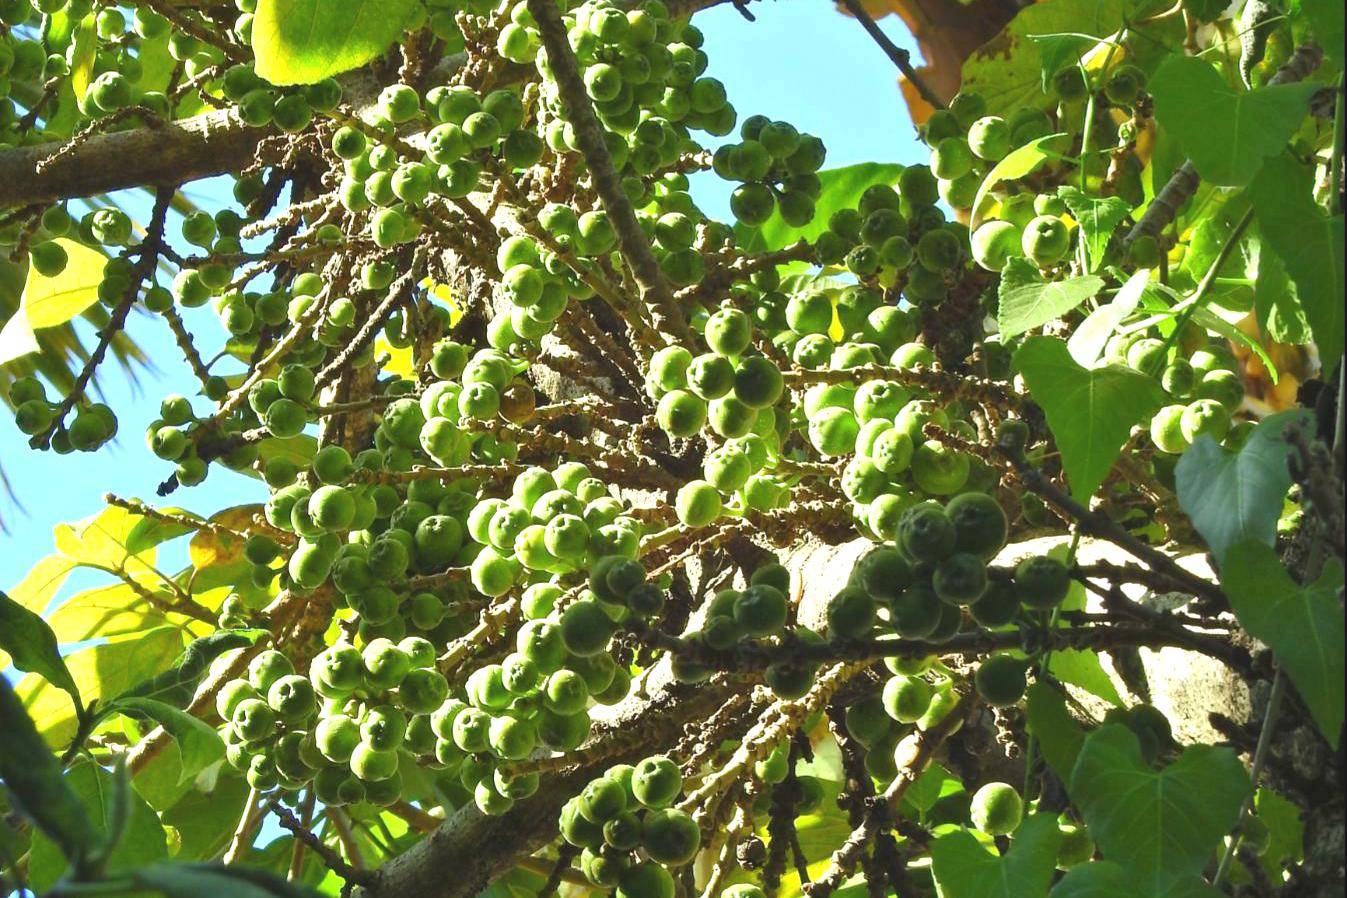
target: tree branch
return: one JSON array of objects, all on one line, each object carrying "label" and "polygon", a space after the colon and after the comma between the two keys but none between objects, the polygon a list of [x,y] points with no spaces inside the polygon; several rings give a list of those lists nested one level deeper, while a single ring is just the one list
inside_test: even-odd
[{"label": "tree branch", "polygon": [[615,709],[614,717],[596,731],[593,739],[620,742],[622,747],[611,756],[574,767],[545,782],[537,792],[500,817],[486,817],[472,805],[462,809],[404,853],[388,860],[378,869],[375,881],[354,891],[357,898],[470,898],[517,863],[518,859],[533,853],[554,836],[561,805],[614,763],[635,762],[652,748],[676,736],[687,722],[706,718],[726,697],[728,686],[705,683],[694,686],[670,685],[642,701],[633,696]]},{"label": "tree branch", "polygon": [[631,203],[623,190],[606,143],[603,130],[591,104],[561,16],[552,0],[527,0],[528,9],[534,18],[569,122],[573,125],[580,151],[589,167],[595,189],[617,232],[621,252],[640,286],[643,300],[652,313],[656,330],[678,339],[691,340],[691,333],[685,317],[675,302],[669,285],[653,253],[649,240],[640,226]]},{"label": "tree branch", "polygon": [[123,329],[131,310],[138,298],[141,285],[155,270],[160,249],[163,244],[163,233],[170,202],[177,188],[173,185],[158,188],[147,234],[135,250],[138,256],[125,292],[106,324],[99,333],[99,341],[74,383],[54,413],[49,426],[31,438],[30,445],[34,449],[50,447],[52,436],[64,427],[64,418],[84,396],[84,392],[114,339]]},{"label": "tree branch", "polygon": [[913,86],[924,100],[936,109],[946,108],[946,102],[927,85],[912,65],[909,52],[899,47],[884,33],[858,0],[840,0],[851,15],[858,20],[866,31]]}]

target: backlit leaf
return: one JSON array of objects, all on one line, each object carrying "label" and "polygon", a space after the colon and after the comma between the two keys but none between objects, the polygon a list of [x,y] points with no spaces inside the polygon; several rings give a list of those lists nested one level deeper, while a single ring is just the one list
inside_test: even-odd
[{"label": "backlit leaf", "polygon": [[415,5],[414,0],[259,0],[252,27],[252,46],[256,56],[257,75],[276,85],[311,84],[333,75],[359,67],[381,55],[401,34]]}]

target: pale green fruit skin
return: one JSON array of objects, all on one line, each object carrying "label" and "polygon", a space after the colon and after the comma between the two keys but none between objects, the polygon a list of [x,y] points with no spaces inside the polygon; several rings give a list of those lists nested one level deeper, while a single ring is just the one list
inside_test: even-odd
[{"label": "pale green fruit skin", "polygon": [[1071,238],[1070,231],[1060,219],[1053,216],[1039,215],[1032,219],[1025,228],[1022,240],[1023,253],[1041,267],[1049,267],[1062,259],[1070,247]]},{"label": "pale green fruit skin", "polygon": [[992,220],[982,223],[971,235],[971,250],[974,259],[979,266],[989,271],[1000,272],[1008,258],[1022,255],[1022,230],[1009,221]]},{"label": "pale green fruit skin", "polygon": [[1062,840],[1059,848],[1057,866],[1061,869],[1069,869],[1089,861],[1094,853],[1094,844],[1085,826],[1076,824],[1066,823],[1060,825]]},{"label": "pale green fruit skin", "polygon": [[977,829],[992,836],[1009,835],[1018,827],[1023,817],[1023,800],[1014,788],[1004,783],[988,783],[979,789],[973,796],[970,812],[973,823]]},{"label": "pale green fruit skin", "polygon": [[1181,421],[1187,408],[1183,405],[1170,405],[1159,410],[1152,419],[1149,430],[1152,441],[1160,451],[1170,454],[1180,454],[1188,447],[1189,442],[1182,432]]},{"label": "pale green fruit skin", "polygon": [[1201,436],[1208,436],[1218,441],[1224,439],[1231,427],[1231,419],[1228,409],[1218,401],[1213,399],[1199,399],[1186,407],[1180,420],[1180,426],[1183,436],[1191,443]]}]

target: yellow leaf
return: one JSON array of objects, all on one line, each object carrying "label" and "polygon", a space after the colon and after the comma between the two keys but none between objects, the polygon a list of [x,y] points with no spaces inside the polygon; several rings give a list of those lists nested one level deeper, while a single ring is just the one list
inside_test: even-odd
[{"label": "yellow leaf", "polygon": [[[463,311],[461,307],[453,296],[450,285],[435,283],[429,287],[429,294],[450,309],[450,326],[456,325],[463,315]],[[426,283],[430,283],[428,279]]]},{"label": "yellow leaf", "polygon": [[381,335],[376,338],[375,349],[376,356],[381,355],[388,355],[389,361],[379,369],[386,373],[409,379],[415,379],[414,362],[411,347],[395,348]]},{"label": "yellow leaf", "polygon": [[98,44],[96,32],[96,16],[91,12],[79,22],[74,32],[70,53],[70,84],[77,100],[82,103],[91,83],[93,70],[97,54]]},{"label": "yellow leaf", "polygon": [[[218,535],[210,530],[202,530],[192,537],[189,546],[189,557],[194,567],[199,571],[212,566],[237,564],[244,561],[244,539],[228,534]],[[230,530],[244,532],[252,527],[255,517],[262,512],[261,504],[247,504],[224,509],[211,517],[210,521]]]},{"label": "yellow leaf", "polygon": [[15,601],[35,612],[41,614],[76,565],[72,560],[62,554],[52,554],[38,561],[17,585],[8,591],[8,595]]},{"label": "yellow leaf", "polygon": [[[72,653],[64,659],[86,705],[97,699],[105,701],[118,696],[149,677],[167,668],[184,649],[183,633],[175,627],[165,627],[128,637],[121,637]],[[54,747],[64,748],[73,736],[76,728],[73,705],[66,693],[35,674],[27,674],[14,688],[43,738]]]},{"label": "yellow leaf", "polygon": [[67,253],[68,263],[61,273],[53,277],[44,277],[30,265],[21,303],[28,325],[33,331],[60,325],[79,315],[97,301],[97,288],[102,279],[106,258],[100,253],[74,241],[62,238],[56,241]]},{"label": "yellow leaf", "polygon": [[61,644],[133,634],[174,623],[154,607],[149,600],[124,582],[80,592],[61,605],[46,618]]},{"label": "yellow leaf", "polygon": [[126,541],[143,521],[141,516],[116,506],[109,506],[96,515],[73,524],[62,524],[54,528],[54,538],[58,550],[77,563],[105,569],[121,570],[133,576],[153,575],[156,552],[152,546],[136,553]]}]

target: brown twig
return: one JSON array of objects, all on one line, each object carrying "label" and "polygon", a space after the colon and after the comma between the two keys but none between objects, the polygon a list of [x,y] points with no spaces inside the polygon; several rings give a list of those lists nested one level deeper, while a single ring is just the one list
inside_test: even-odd
[{"label": "brown twig", "polygon": [[936,109],[946,108],[946,103],[924,81],[912,65],[909,52],[895,45],[880,28],[858,0],[841,0],[853,17],[857,19],[866,31],[913,86],[923,99]]},{"label": "brown twig", "polygon": [[552,0],[527,0],[527,6],[534,19],[569,120],[575,130],[577,142],[589,168],[595,189],[617,232],[621,252],[640,286],[644,303],[651,311],[655,329],[673,339],[690,341],[691,333],[687,320],[677,305],[649,242],[636,217],[632,204],[622,189],[599,122],[591,104],[561,16]]},{"label": "brown twig", "polygon": [[331,848],[293,813],[275,798],[271,797],[265,800],[265,805],[277,818],[280,825],[292,833],[297,841],[305,845],[323,860],[325,865],[344,880],[360,884],[370,884],[375,878],[370,871],[356,868],[341,857],[340,853]]},{"label": "brown twig", "polygon": [[89,384],[117,334],[123,330],[131,310],[137,300],[142,282],[153,274],[163,240],[163,233],[170,202],[176,190],[175,185],[157,189],[149,227],[144,238],[137,248],[138,256],[125,291],[105,326],[99,331],[99,341],[70,389],[53,414],[50,425],[30,439],[30,446],[36,449],[49,447],[54,434],[64,426],[64,420],[76,403],[82,399]]}]

